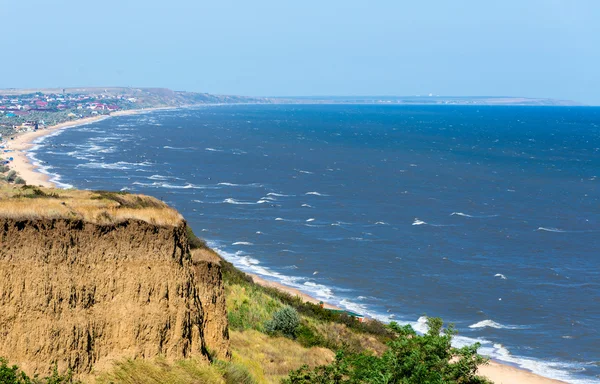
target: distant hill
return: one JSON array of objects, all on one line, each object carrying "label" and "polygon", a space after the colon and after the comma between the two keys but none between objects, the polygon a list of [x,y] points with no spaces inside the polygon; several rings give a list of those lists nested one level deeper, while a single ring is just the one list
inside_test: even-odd
[{"label": "distant hill", "polygon": [[14,96],[34,94],[49,94],[72,95],[122,96],[138,100],[138,106],[150,107],[169,106],[179,106],[209,103],[254,103],[269,102],[264,98],[224,95],[216,95],[205,93],[179,91],[175,91],[165,88],[147,88],[125,87],[81,87],[79,88],[50,88],[28,89],[0,89],[0,96]]}]

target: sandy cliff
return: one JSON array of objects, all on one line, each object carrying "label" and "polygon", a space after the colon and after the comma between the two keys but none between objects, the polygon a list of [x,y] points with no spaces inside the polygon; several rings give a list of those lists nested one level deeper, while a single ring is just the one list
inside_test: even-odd
[{"label": "sandy cliff", "polygon": [[[15,214],[4,218],[0,209],[0,355],[19,365],[29,374],[48,374],[55,362],[61,371],[70,368],[79,376],[105,368],[116,358],[149,358],[161,355],[169,359],[212,355],[222,358],[230,356],[224,294],[218,260],[205,257],[191,257],[184,220],[170,225],[162,225],[127,217],[100,223],[82,219],[74,210],[71,218],[59,217],[14,218]],[[117,217],[115,211],[128,204],[109,200],[102,217]]]}]

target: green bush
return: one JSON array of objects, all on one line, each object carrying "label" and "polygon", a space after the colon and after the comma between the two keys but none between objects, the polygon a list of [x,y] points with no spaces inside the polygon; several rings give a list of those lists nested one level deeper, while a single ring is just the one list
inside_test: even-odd
[{"label": "green bush", "polygon": [[4,165],[0,165],[0,173],[2,173],[6,172],[10,169],[9,167]]},{"label": "green bush", "polygon": [[301,384],[316,383],[325,384],[376,383],[419,384],[423,383],[442,384],[489,384],[487,380],[477,375],[478,366],[487,363],[487,359],[477,355],[478,344],[461,348],[451,347],[452,336],[456,333],[452,325],[442,331],[443,323],[440,318],[429,318],[428,322],[429,330],[425,335],[418,335],[409,325],[401,327],[394,323],[390,324],[390,329],[396,334],[396,338],[388,343],[388,350],[379,357],[367,352],[349,354],[339,351],[333,364],[317,367],[312,369],[306,366],[291,372],[288,378],[282,381],[286,384]]},{"label": "green bush", "polygon": [[26,181],[22,178],[18,176],[14,179],[14,183],[17,184],[23,185],[26,184]]},{"label": "green bush", "polygon": [[72,384],[81,383],[78,381],[73,381],[72,372],[68,371],[66,375],[59,374],[56,366],[54,367],[52,375],[39,380],[37,376],[31,379],[15,365],[9,367],[7,359],[0,357],[0,384]]},{"label": "green bush", "polygon": [[207,247],[206,242],[195,235],[195,234],[190,226],[187,226],[186,228],[188,239],[190,249],[206,249]]},{"label": "green bush", "polygon": [[269,334],[277,333],[281,333],[286,336],[291,338],[295,338],[300,324],[300,317],[297,312],[292,306],[286,306],[281,309],[273,314],[273,318],[265,324],[265,329]]},{"label": "green bush", "polygon": [[19,369],[16,365],[8,366],[8,362],[5,358],[0,358],[0,383],[5,384],[31,384],[32,382],[26,374],[19,370]]},{"label": "green bush", "polygon": [[16,171],[12,170],[8,172],[5,178],[7,180],[5,181],[13,182],[16,177]]}]

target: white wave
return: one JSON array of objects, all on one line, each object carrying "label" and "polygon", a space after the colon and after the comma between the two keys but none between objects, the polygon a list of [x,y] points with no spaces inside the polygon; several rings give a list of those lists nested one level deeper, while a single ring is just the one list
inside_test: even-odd
[{"label": "white wave", "polygon": [[376,225],[389,225],[388,223],[381,221],[379,221],[374,224]]},{"label": "white wave", "polygon": [[125,186],[126,187],[121,188],[120,191],[128,191],[131,189],[129,188]]},{"label": "white wave", "polygon": [[305,193],[305,195],[309,195],[322,196],[330,196],[326,194],[322,194],[318,192],[312,191],[314,192],[309,192]]},{"label": "white wave", "polygon": [[34,152],[30,152],[25,156],[30,159],[33,165],[37,168],[38,172],[46,175],[49,177],[49,181],[53,183],[57,188],[64,189],[68,189],[73,188],[73,185],[61,182],[62,177],[57,173],[53,173],[49,170],[54,168],[50,165],[44,164],[35,157],[36,153]]},{"label": "white wave", "polygon": [[124,170],[129,170],[135,167],[147,167],[153,165],[145,161],[140,163],[135,163],[120,161],[115,163],[106,163],[92,162],[84,164],[80,164],[75,167],[78,168],[84,168],[101,169]]},{"label": "white wave", "polygon": [[314,207],[308,204],[302,204],[301,207],[312,208]]},{"label": "white wave", "polygon": [[292,197],[295,195],[290,195],[275,193],[271,192],[266,194],[268,195],[266,196],[283,197]]},{"label": "white wave", "polygon": [[486,327],[498,329],[521,329],[525,328],[520,326],[504,325],[496,322],[492,320],[483,320],[471,325],[469,325],[469,328],[475,329],[480,328],[484,328]]},{"label": "white wave", "polygon": [[258,183],[244,184],[240,184],[225,182],[222,182],[217,184],[218,185],[225,186],[238,187],[262,187],[263,185]]},{"label": "white wave", "polygon": [[412,224],[413,226],[420,225],[426,225],[427,223],[423,221],[418,219],[419,218],[415,218],[413,223]]},{"label": "white wave", "polygon": [[232,198],[228,198],[224,200],[223,199],[223,203],[233,204],[238,205],[255,205],[257,204],[268,203],[268,201],[260,200],[256,202],[250,202],[240,201]]},{"label": "white wave", "polygon": [[175,147],[167,146],[163,146],[164,149],[182,150],[192,150],[196,148],[190,147]]},{"label": "white wave", "polygon": [[315,221],[315,218],[310,218],[305,221],[307,222],[311,222]]},{"label": "white wave", "polygon": [[169,177],[160,175],[154,175],[147,177],[147,179],[154,180],[165,180],[169,179]]},{"label": "white wave", "polygon": [[498,273],[493,276],[495,277],[499,277],[504,280],[506,280],[507,279],[505,275]]},{"label": "white wave", "polygon": [[205,148],[206,151],[215,152],[223,152],[223,150],[212,148]]},{"label": "white wave", "polygon": [[449,216],[458,216],[470,218],[489,218],[496,217],[499,215],[471,215],[460,212],[454,212]]},{"label": "white wave", "polygon": [[313,174],[313,172],[302,170],[300,170],[296,169],[297,172],[307,174]]},{"label": "white wave", "polygon": [[536,230],[539,231],[543,231],[559,233],[566,233],[567,231],[555,228],[550,228],[540,227]]},{"label": "white wave", "polygon": [[302,284],[310,293],[315,295],[317,299],[329,299],[333,297],[333,291],[328,287],[324,285],[316,283],[309,281],[307,281]]},{"label": "white wave", "polygon": [[245,245],[249,246],[254,245],[254,244],[250,242],[238,241],[240,242],[235,242],[231,244],[234,245]]},{"label": "white wave", "polygon": [[163,182],[144,183],[136,181],[131,184],[136,185],[147,187],[161,188],[172,189],[211,189],[208,187],[204,186],[200,186],[188,183],[189,184],[181,185],[176,185]]}]

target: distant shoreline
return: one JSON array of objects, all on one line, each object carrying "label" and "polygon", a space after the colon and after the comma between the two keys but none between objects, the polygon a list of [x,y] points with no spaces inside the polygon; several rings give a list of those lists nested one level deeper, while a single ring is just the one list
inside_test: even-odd
[{"label": "distant shoreline", "polygon": [[28,155],[28,151],[35,145],[34,141],[38,139],[64,129],[77,127],[101,121],[113,117],[135,115],[147,113],[160,110],[168,110],[177,109],[177,107],[155,107],[157,108],[136,109],[113,112],[107,115],[102,115],[69,121],[58,124],[34,131],[14,134],[6,142],[7,149],[11,150],[6,157],[13,157],[13,160],[9,164],[10,169],[15,170],[21,178],[25,180],[27,184],[46,187],[55,188],[56,184],[50,181],[50,177],[40,171],[40,167],[32,162]]}]

